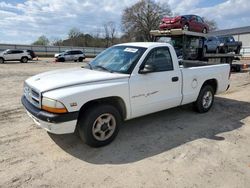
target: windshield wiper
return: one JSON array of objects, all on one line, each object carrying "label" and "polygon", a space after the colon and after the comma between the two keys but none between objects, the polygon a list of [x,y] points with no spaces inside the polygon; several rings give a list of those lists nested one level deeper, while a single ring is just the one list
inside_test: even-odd
[{"label": "windshield wiper", "polygon": [[98,66],[95,66],[95,68],[100,68],[111,73],[114,72],[100,65],[96,65]]},{"label": "windshield wiper", "polygon": [[[92,71],[93,69],[92,65],[88,62],[85,62],[89,67]],[[85,66],[82,66],[82,68],[85,68]]]}]

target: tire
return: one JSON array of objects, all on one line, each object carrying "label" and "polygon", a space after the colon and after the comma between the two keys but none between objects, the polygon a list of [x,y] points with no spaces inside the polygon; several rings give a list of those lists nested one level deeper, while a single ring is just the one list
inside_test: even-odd
[{"label": "tire", "polygon": [[79,62],[83,62],[83,58],[81,57],[79,57]]},{"label": "tire", "polygon": [[214,100],[214,91],[213,87],[209,85],[206,85],[202,87],[199,94],[197,99],[196,102],[193,103],[195,111],[199,112],[200,113],[204,113],[209,111],[213,104]]},{"label": "tire", "polygon": [[240,47],[238,46],[235,52],[236,54],[240,54]]},{"label": "tire", "polygon": [[0,58],[0,64],[3,64],[4,63],[4,59],[2,58]]},{"label": "tire", "polygon": [[185,24],[184,25],[182,29],[186,31],[189,31],[190,29],[188,24],[187,23]]},{"label": "tire", "polygon": [[207,33],[207,29],[205,28],[203,28],[202,33],[206,34]]},{"label": "tire", "polygon": [[28,57],[22,57],[21,60],[22,63],[27,63],[28,61]]},{"label": "tire", "polygon": [[117,135],[119,131],[119,127],[121,123],[121,116],[119,112],[114,106],[106,104],[102,104],[104,105],[99,105],[88,109],[82,114],[80,115],[77,126],[80,137],[86,144],[92,147],[99,147],[107,145],[113,141]]},{"label": "tire", "polygon": [[61,62],[65,62],[65,59],[63,58],[59,58],[58,61]]}]

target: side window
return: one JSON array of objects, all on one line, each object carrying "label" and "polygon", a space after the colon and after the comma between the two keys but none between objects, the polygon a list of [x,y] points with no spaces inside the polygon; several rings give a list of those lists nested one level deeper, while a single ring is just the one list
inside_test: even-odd
[{"label": "side window", "polygon": [[196,16],[198,17],[197,18],[198,22],[203,23],[204,22],[201,17]]},{"label": "side window", "polygon": [[153,49],[149,54],[145,61],[145,65],[152,65],[154,67],[155,71],[155,72],[168,71],[173,70],[173,65],[171,55],[168,48],[166,47],[161,47],[159,48]]}]

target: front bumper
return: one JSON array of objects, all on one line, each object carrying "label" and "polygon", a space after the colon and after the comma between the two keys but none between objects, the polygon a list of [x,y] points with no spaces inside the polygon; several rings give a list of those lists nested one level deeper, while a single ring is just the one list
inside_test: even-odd
[{"label": "front bumper", "polygon": [[78,114],[78,112],[72,112],[64,114],[56,114],[48,112],[45,111],[35,107],[23,96],[21,100],[23,105],[26,109],[28,114],[34,121],[39,127],[43,128],[49,132],[56,134],[62,134],[73,133],[75,130],[77,122]]}]

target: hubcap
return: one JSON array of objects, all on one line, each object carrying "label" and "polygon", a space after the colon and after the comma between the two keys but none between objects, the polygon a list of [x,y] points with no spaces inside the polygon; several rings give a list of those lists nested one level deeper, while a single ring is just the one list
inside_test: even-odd
[{"label": "hubcap", "polygon": [[213,98],[212,92],[210,91],[206,91],[208,92],[204,92],[206,93],[204,94],[202,103],[204,108],[209,108],[211,106]]},{"label": "hubcap", "polygon": [[183,29],[186,30],[188,30],[188,25],[184,25]]},{"label": "hubcap", "polygon": [[104,141],[111,137],[113,134],[115,130],[116,126],[116,122],[115,118],[112,114],[106,113],[101,115],[94,121],[92,129],[92,133],[94,137],[94,138],[100,141]]}]

